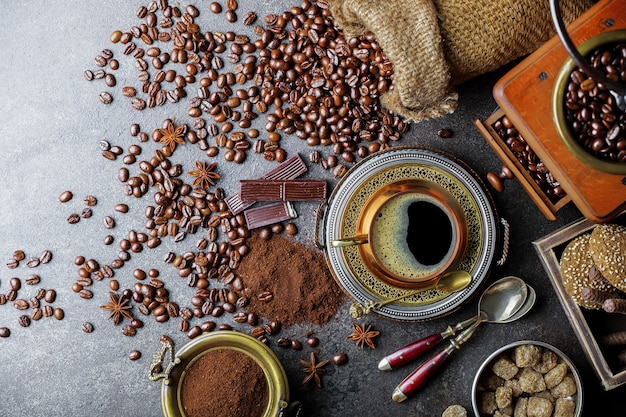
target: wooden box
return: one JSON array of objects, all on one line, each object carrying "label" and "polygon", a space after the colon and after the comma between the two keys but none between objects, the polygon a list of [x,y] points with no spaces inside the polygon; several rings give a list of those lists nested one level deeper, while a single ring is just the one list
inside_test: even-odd
[{"label": "wooden box", "polygon": [[[626,365],[620,364],[617,357],[619,349],[603,347],[598,342],[598,338],[609,333],[626,330],[626,316],[621,314],[612,314],[599,310],[591,310],[580,308],[565,291],[559,266],[559,261],[562,253],[569,242],[575,238],[591,231],[597,225],[588,219],[581,219],[554,232],[532,243],[533,244],[544,267],[576,336],[580,343],[588,360],[592,365],[605,390],[609,390],[626,383]],[[622,215],[612,222],[626,225],[626,215]],[[626,350],[626,345],[620,348]]]},{"label": "wooden box", "polygon": [[[586,218],[598,223],[610,221],[626,210],[626,180],[623,176],[605,173],[594,169],[584,164],[569,151],[561,139],[555,127],[551,108],[552,94],[558,72],[569,55],[556,36],[517,65],[497,82],[492,93],[497,103],[531,148],[561,185],[571,200]],[[568,27],[569,34],[577,45],[599,34],[612,30],[626,28],[626,3],[622,0],[603,0],[593,6]],[[561,202],[554,204],[547,202],[532,186],[518,170],[514,171],[518,178],[542,211],[549,218],[553,218],[556,211],[562,206]],[[488,132],[489,120],[482,124],[477,123],[483,134],[511,170],[515,164],[507,153]]]}]

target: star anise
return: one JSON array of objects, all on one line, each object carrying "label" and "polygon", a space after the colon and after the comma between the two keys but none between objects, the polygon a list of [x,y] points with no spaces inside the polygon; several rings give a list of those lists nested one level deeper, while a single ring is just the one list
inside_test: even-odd
[{"label": "star anise", "polygon": [[317,360],[314,352],[311,351],[310,362],[299,359],[299,362],[304,366],[303,370],[307,376],[303,380],[302,384],[305,384],[312,380],[314,381],[319,388],[321,388],[322,384],[320,375],[326,374],[326,370],[322,368],[329,363],[329,359],[321,362],[316,362]]},{"label": "star anise", "polygon": [[165,129],[157,129],[161,136],[159,142],[168,147],[169,147],[172,152],[176,148],[177,144],[184,144],[185,142],[183,135],[186,128],[182,125],[175,127],[173,123],[169,123]]},{"label": "star anise", "polygon": [[375,350],[375,345],[373,339],[378,336],[381,332],[371,330],[371,325],[366,326],[364,323],[360,326],[352,322],[352,325],[354,330],[348,337],[348,339],[355,341],[357,346],[362,348],[366,345]]},{"label": "star anise", "polygon": [[127,304],[129,303],[129,299],[121,296],[114,292],[109,292],[109,301],[100,307],[105,310],[110,312],[109,318],[112,318],[114,325],[118,325],[124,318],[131,320],[133,319],[132,314],[129,312],[133,305]]},{"label": "star anise", "polygon": [[222,177],[216,172],[215,173],[216,164],[215,162],[208,164],[205,162],[196,161],[195,165],[196,169],[189,171],[188,174],[194,177],[193,186],[203,188],[208,188],[212,185],[215,185],[215,180]]}]

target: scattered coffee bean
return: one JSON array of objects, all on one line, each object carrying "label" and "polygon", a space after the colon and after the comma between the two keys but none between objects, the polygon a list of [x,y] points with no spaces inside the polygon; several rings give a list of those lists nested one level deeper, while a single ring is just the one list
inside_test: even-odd
[{"label": "scattered coffee bean", "polygon": [[90,207],[97,205],[97,199],[95,196],[91,195],[86,195],[83,200],[84,204]]},{"label": "scattered coffee bean", "polygon": [[39,258],[41,263],[44,264],[46,264],[50,262],[52,258],[52,254],[51,251],[47,250],[46,250],[44,251],[43,251]]},{"label": "scattered coffee bean", "polygon": [[338,366],[341,366],[347,363],[348,359],[348,356],[344,353],[338,353],[334,355],[333,354],[332,361],[333,363]]},{"label": "scattered coffee bean", "polygon": [[41,261],[39,258],[35,257],[30,257],[32,258],[29,258],[26,264],[28,268],[34,268],[40,265]]},{"label": "scattered coffee bean", "polygon": [[315,347],[319,345],[319,338],[318,338],[314,336],[311,336],[307,338],[306,343],[309,347]]},{"label": "scattered coffee bean", "polygon": [[101,92],[99,95],[99,97],[100,101],[104,104],[110,104],[113,100],[113,98],[110,93],[106,92]]},{"label": "scattered coffee bean", "polygon": [[9,328],[5,327],[0,327],[0,338],[6,338],[10,337],[10,333],[11,333]]},{"label": "scattered coffee bean", "polygon": [[75,224],[79,222],[80,220],[80,215],[73,213],[68,216],[67,221],[70,224]]},{"label": "scattered coffee bean", "polygon": [[450,129],[446,128],[442,128],[437,132],[437,136],[441,138],[447,139],[452,137],[453,135],[453,131]]},{"label": "scattered coffee bean", "polygon": [[105,216],[103,220],[103,223],[106,229],[111,229],[115,227],[115,220],[110,216]]},{"label": "scattered coffee bean", "polygon": [[128,357],[131,361],[135,361],[141,358],[142,353],[138,350],[133,350],[129,353]]},{"label": "scattered coffee bean", "polygon": [[82,328],[83,332],[88,333],[92,333],[94,329],[94,327],[92,323],[88,322],[84,322],[82,325]]},{"label": "scattered coffee bean", "polygon": [[62,320],[64,317],[64,310],[58,307],[53,309],[53,316],[58,320]]},{"label": "scattered coffee bean", "polygon": [[61,193],[59,197],[59,201],[63,203],[67,202],[72,199],[73,195],[74,194],[70,191],[65,191]]}]

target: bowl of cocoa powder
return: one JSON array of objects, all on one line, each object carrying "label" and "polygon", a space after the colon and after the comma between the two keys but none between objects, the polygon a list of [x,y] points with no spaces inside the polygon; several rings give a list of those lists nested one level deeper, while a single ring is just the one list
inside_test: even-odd
[{"label": "bowl of cocoa powder", "polygon": [[274,352],[258,340],[245,334],[233,331],[216,331],[193,339],[176,352],[173,366],[167,378],[163,380],[161,392],[162,411],[165,417],[204,417],[208,415],[216,417],[277,417],[290,407],[288,381],[283,367]]}]

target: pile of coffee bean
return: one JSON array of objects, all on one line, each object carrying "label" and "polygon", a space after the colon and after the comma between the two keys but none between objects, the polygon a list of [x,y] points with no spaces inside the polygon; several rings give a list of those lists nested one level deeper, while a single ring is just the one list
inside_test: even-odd
[{"label": "pile of coffee bean", "polygon": [[[325,0],[314,2],[304,0],[300,5],[278,15],[270,14],[263,19],[266,27],[254,26],[255,39],[232,32],[203,32],[197,23],[200,10],[192,5],[186,7],[170,6],[167,1],[153,1],[137,10],[137,17],[144,21],[125,32],[116,31],[111,34],[111,42],[123,44],[123,54],[135,57],[134,64],[138,71],[138,86],[126,85],[121,88],[122,95],[131,99],[131,106],[138,110],[174,103],[188,96],[189,88],[199,83],[196,93],[189,101],[188,115],[194,119],[193,128],[184,132],[187,142],[195,144],[211,158],[222,152],[224,160],[244,163],[247,150],[262,154],[265,159],[282,162],[287,155],[279,133],[292,134],[311,145],[330,148],[330,154],[324,158],[317,149],[311,152],[310,161],[321,164],[324,169],[332,169],[336,177],[342,176],[353,162],[373,152],[386,148],[408,130],[408,124],[380,106],[379,96],[393,87],[393,68],[372,35],[347,40],[334,24]],[[117,69],[120,65],[109,48],[94,59],[100,70],[85,70],[86,80],[105,79],[110,75],[103,68]],[[263,113],[268,113],[265,122],[266,139],[251,125]],[[101,100],[108,105],[112,100],[111,92],[105,91],[100,94]],[[251,11],[244,16],[244,24],[252,24],[257,17]],[[227,12],[235,13],[238,4],[231,2]],[[114,158],[116,154],[106,150],[108,157]],[[218,7],[212,5],[211,10],[216,14]],[[212,123],[204,119],[205,114]]]},{"label": "pile of coffee bean", "polygon": [[[578,69],[571,73],[564,102],[566,121],[572,134],[579,144],[593,155],[602,160],[618,162],[626,162],[626,113],[617,107],[615,99],[605,86],[597,82]],[[592,51],[589,60],[592,66],[612,80],[622,83],[626,83],[626,44],[622,43],[604,45]]]},{"label": "pile of coffee bean", "polygon": [[[47,289],[39,287],[32,291],[32,297],[28,295],[22,295],[27,287],[35,287],[41,283],[41,276],[37,274],[30,274],[25,278],[13,277],[9,279],[8,283],[10,288],[4,293],[0,293],[0,306],[12,303],[14,308],[22,313],[18,318],[18,323],[20,327],[29,327],[33,321],[38,321],[43,318],[49,317],[53,317],[61,321],[64,317],[64,309],[52,306],[56,299],[56,291],[53,289]],[[44,250],[40,256],[35,256],[27,257],[23,250],[15,250],[11,258],[6,263],[7,268],[12,270],[17,269],[22,261],[26,260],[26,266],[29,268],[35,268],[40,265],[49,263],[52,258],[52,252],[48,250]],[[0,338],[10,337],[11,331],[9,327],[0,327]]]},{"label": "pile of coffee bean", "polygon": [[504,142],[525,170],[550,200],[555,203],[566,195],[559,182],[555,179],[550,171],[545,166],[515,127],[507,116],[503,116],[491,125],[498,135]]},{"label": "pile of coffee bean", "polygon": [[[178,330],[192,338],[215,329],[245,331],[267,344],[270,336],[279,335],[283,326],[278,320],[268,321],[245,309],[250,300],[244,294],[245,284],[236,272],[242,258],[251,250],[246,243],[250,235],[243,214],[232,215],[225,201],[226,191],[215,184],[219,178],[219,165],[210,187],[188,183],[182,165],[171,159],[178,146],[195,145],[201,152],[198,162],[221,155],[224,161],[244,164],[250,150],[269,161],[283,162],[288,157],[285,136],[293,136],[313,147],[308,158],[340,178],[356,160],[388,147],[408,130],[408,124],[380,106],[379,96],[393,87],[393,68],[372,35],[347,40],[334,24],[326,0],[306,1],[280,14],[264,16],[263,25],[252,27],[256,39],[233,32],[203,32],[199,25],[200,10],[194,6],[170,5],[167,0],[158,0],[138,8],[136,15],[142,21],[127,31],[115,30],[111,35],[112,49],[106,48],[94,59],[98,69],[84,71],[86,80],[103,80],[108,89],[99,93],[100,102],[111,105],[119,90],[134,110],[142,111],[187,99],[186,116],[192,119],[190,125],[175,117],[165,119],[159,127],[143,131],[137,122],[130,125],[130,135],[137,140],[125,150],[103,138],[99,144],[103,157],[111,161],[123,160],[117,176],[124,195],[139,198],[151,193],[153,201],[145,207],[145,231],[132,230],[119,243],[120,250],[115,258],[104,262],[77,256],[78,276],[72,288],[82,299],[91,300],[96,281],[108,281],[110,293],[116,301],[129,306],[132,319],[121,318],[123,335],[134,336],[146,317],[158,322],[178,319]],[[134,270],[131,281],[114,277],[136,252],[157,247],[165,237],[177,242],[200,233],[193,250],[166,253],[165,260],[192,291],[187,306],[170,301],[165,281],[158,278],[158,270]],[[114,72],[129,59],[137,70],[137,84],[118,85]],[[279,223],[259,229],[262,240],[283,232],[293,236],[299,231],[294,223]],[[225,18],[231,23],[237,20],[238,2],[227,0]],[[297,338],[280,337],[278,346],[301,350],[303,345]],[[140,144],[151,141],[161,145],[146,157]],[[254,25],[258,17],[252,11],[243,15],[244,26]],[[222,6],[215,1],[208,7],[213,14],[221,14]],[[306,346],[315,347],[320,340],[307,333]],[[114,59],[116,45],[120,45],[124,60]],[[271,300],[274,294],[258,294],[259,300]],[[104,244],[111,245],[115,239],[108,234]],[[253,125],[265,123],[263,134]],[[342,354],[336,360],[342,364],[348,359]],[[112,217],[104,226],[115,226]],[[233,325],[223,320],[229,314]],[[265,113],[265,121],[258,120]]]}]

